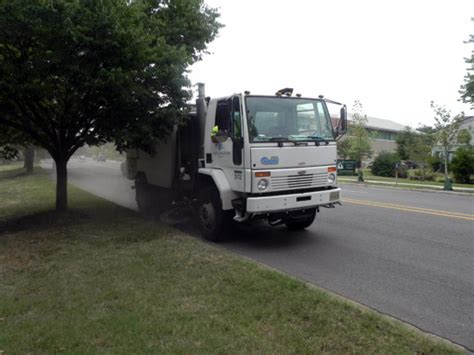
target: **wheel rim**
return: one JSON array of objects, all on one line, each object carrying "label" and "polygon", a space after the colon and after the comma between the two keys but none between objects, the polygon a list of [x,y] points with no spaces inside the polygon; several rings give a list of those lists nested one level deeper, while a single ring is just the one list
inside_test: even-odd
[{"label": "wheel rim", "polygon": [[215,211],[214,207],[211,202],[206,202],[208,203],[204,203],[201,207],[200,214],[200,220],[202,227],[208,231],[213,231],[215,227]]}]

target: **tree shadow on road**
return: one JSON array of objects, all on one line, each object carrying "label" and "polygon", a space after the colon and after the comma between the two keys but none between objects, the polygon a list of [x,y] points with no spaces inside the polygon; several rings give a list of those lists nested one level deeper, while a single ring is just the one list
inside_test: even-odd
[{"label": "tree shadow on road", "polygon": [[[262,221],[248,225],[243,225],[233,224],[224,234],[219,244],[225,247],[241,246],[246,248],[257,249],[282,249],[290,247],[297,247],[309,245],[313,245],[318,242],[318,238],[315,238],[315,234],[307,230],[299,231],[290,231],[284,226],[273,227]],[[175,225],[179,230],[196,238],[202,238],[196,221],[191,219],[186,222]]]}]

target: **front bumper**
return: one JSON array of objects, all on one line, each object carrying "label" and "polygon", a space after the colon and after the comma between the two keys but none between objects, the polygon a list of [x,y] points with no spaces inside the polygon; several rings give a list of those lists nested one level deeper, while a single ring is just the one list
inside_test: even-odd
[{"label": "front bumper", "polygon": [[334,189],[301,193],[296,193],[281,195],[250,197],[246,199],[246,212],[254,214],[275,212],[292,210],[305,209],[324,205],[328,205],[339,202],[341,198],[341,188],[334,188]]}]

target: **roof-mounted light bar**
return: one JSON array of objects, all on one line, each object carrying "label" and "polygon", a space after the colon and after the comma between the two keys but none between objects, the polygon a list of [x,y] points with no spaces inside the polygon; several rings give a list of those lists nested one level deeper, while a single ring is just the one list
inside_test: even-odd
[{"label": "roof-mounted light bar", "polygon": [[281,96],[283,95],[287,96],[291,96],[293,92],[293,88],[285,88],[278,90],[275,95],[277,96]]}]

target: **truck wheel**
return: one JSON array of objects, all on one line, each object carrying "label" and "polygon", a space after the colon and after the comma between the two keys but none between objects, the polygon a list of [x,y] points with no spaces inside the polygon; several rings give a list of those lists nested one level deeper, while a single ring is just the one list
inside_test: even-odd
[{"label": "truck wheel", "polygon": [[314,222],[316,215],[316,211],[313,211],[309,216],[305,218],[287,222],[286,225],[289,230],[295,231],[302,230],[308,227]]},{"label": "truck wheel", "polygon": [[226,216],[225,211],[222,210],[220,197],[215,188],[207,188],[202,191],[199,201],[198,216],[199,229],[202,235],[207,239],[214,242],[218,242],[222,240],[225,229]]},{"label": "truck wheel", "polygon": [[153,206],[152,195],[150,192],[150,187],[146,182],[141,179],[137,179],[135,185],[136,196],[136,200],[139,211],[146,214],[150,214],[153,210]]}]

